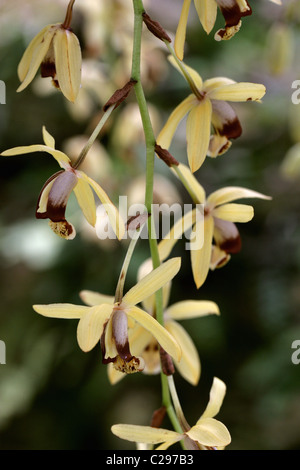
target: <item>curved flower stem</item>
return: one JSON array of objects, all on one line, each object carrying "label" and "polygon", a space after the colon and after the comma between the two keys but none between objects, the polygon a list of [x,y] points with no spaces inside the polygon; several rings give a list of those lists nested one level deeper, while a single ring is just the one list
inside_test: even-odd
[{"label": "curved flower stem", "polygon": [[[148,229],[149,243],[153,267],[153,269],[157,268],[160,264],[159,254],[158,250],[153,217],[151,213],[153,201],[154,166],[155,156],[155,138],[143,89],[141,82],[140,66],[141,60],[141,44],[144,8],[142,0],[133,0],[134,16],[134,32],[132,62],[132,79],[136,80],[134,87],[137,101],[139,108],[144,131],[146,147],[146,178],[145,205],[149,215],[148,224]],[[168,386],[167,376],[161,372],[162,392],[162,398],[163,404],[166,408],[170,420],[174,428],[178,432],[182,432],[181,428],[173,408],[170,397]],[[162,288],[156,294],[156,320],[163,326],[163,301]]]}]

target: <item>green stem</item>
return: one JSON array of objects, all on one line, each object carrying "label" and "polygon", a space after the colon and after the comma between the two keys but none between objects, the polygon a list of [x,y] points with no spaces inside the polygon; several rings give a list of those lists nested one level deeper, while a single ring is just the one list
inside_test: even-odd
[{"label": "green stem", "polygon": [[88,141],[82,150],[77,160],[73,166],[74,169],[77,169],[83,162],[88,152],[92,146],[99,134],[101,130],[105,124],[115,107],[115,105],[112,105],[106,110],[97,125],[92,134],[89,138]]},{"label": "green stem", "polygon": [[[137,82],[134,86],[136,97],[140,112],[144,131],[146,148],[146,177],[145,204],[148,214],[150,214],[148,221],[148,231],[150,251],[154,270],[160,265],[160,261],[152,213],[154,173],[155,149],[155,138],[146,100],[141,82],[140,66],[141,60],[141,44],[143,21],[142,14],[145,12],[142,0],[133,0],[134,16],[134,32],[132,62],[132,78]],[[162,400],[163,404],[166,408],[169,418],[174,428],[178,433],[182,431],[172,404],[168,387],[168,380],[166,375],[161,372],[162,394]],[[161,288],[156,294],[156,320],[163,326],[163,293]]]}]

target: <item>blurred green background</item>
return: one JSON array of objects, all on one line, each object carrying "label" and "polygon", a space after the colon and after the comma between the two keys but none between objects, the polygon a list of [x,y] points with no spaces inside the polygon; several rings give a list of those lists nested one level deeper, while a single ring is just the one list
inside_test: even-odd
[{"label": "blurred green background", "polygon": [[[196,388],[176,374],[175,379],[183,409],[191,426],[205,409],[213,377],[217,376],[227,383],[227,395],[218,418],[226,424],[232,436],[231,450],[263,449],[274,450],[300,449],[300,366],[292,363],[292,342],[300,338],[300,223],[300,172],[288,178],[282,173],[282,164],[289,149],[300,141],[300,105],[291,104],[292,82],[300,78],[299,55],[300,6],[298,1],[284,1],[282,8],[266,0],[255,0],[253,4],[253,16],[244,19],[241,30],[231,41],[218,43],[204,33],[193,8],[190,13],[185,61],[199,71],[203,78],[226,76],[238,81],[251,81],[265,84],[268,92],[261,103],[234,104],[245,132],[225,155],[206,161],[196,175],[208,193],[224,186],[244,186],[272,196],[272,201],[254,200],[255,216],[251,223],[239,225],[243,248],[224,268],[210,273],[204,286],[197,292],[192,279],[189,256],[184,250],[184,239],[172,252],[182,257],[182,269],[173,282],[171,303],[185,299],[208,299],[218,303],[222,316],[182,321],[198,348],[202,365],[202,375]],[[115,386],[109,384],[106,367],[101,364],[100,346],[86,355],[79,349],[76,339],[77,322],[42,318],[33,311],[32,304],[57,302],[80,303],[79,290],[89,289],[112,295],[127,247],[126,242],[100,241],[84,223],[74,199],[69,201],[67,214],[79,234],[72,242],[60,239],[51,232],[46,221],[34,219],[38,195],[46,179],[57,170],[57,163],[46,153],[0,159],[0,256],[1,282],[0,339],[6,343],[6,365],[0,365],[0,449],[134,449],[135,445],[120,440],[111,434],[110,425],[123,422],[148,425],[154,410],[160,407],[160,377],[141,374],[127,377]],[[17,65],[28,43],[44,25],[63,20],[67,1],[6,1],[0,0],[0,79],[6,83],[6,104],[0,104],[0,150],[22,145],[42,143],[42,125],[55,137],[57,148],[78,154],[82,145],[73,138],[89,135],[101,113],[101,108],[112,92],[129,78],[132,31],[132,6],[129,0],[109,1],[76,0],[73,29],[80,39],[84,58],[82,91],[78,105],[69,105],[60,93],[52,88],[48,79],[37,78],[24,92],[18,93]],[[133,93],[114,113],[97,144],[86,171],[106,189],[116,204],[120,195],[131,195],[134,202],[143,202],[144,146]],[[156,134],[174,108],[189,92],[183,78],[166,63],[166,49],[145,30],[143,50],[143,79]],[[173,37],[180,13],[181,0],[145,1],[148,12],[164,26]],[[168,179],[173,186],[168,190],[164,180],[157,180],[155,200],[162,203],[168,192],[170,200],[190,203],[187,194],[161,161],[156,160],[156,174]],[[147,241],[138,243],[128,274],[127,287],[134,285],[138,267],[149,255]],[[186,164],[184,126],[180,126],[171,149],[175,158]],[[214,32],[224,24],[220,12]]]}]

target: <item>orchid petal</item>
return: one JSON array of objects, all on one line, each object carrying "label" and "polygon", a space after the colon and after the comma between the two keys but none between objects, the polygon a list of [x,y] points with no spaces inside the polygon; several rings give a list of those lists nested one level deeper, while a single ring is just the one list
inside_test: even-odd
[{"label": "orchid petal", "polygon": [[237,83],[225,85],[215,88],[209,92],[209,98],[211,99],[229,101],[236,102],[255,101],[259,101],[265,95],[266,91],[265,85],[260,84],[239,82],[241,83]]},{"label": "orchid petal", "polygon": [[0,154],[3,156],[12,156],[37,152],[46,152],[52,155],[57,161],[62,168],[66,168],[66,164],[72,163],[67,155],[60,151],[47,146],[37,144],[39,145],[24,146],[16,147],[5,151]]},{"label": "orchid petal", "polygon": [[214,217],[214,238],[216,243],[219,248],[227,253],[238,253],[241,249],[241,240],[239,232],[235,224],[232,222]]},{"label": "orchid petal", "polygon": [[201,370],[201,366],[199,357],[197,349],[194,344],[192,340],[188,334],[182,326],[178,323],[174,321],[168,321],[165,323],[165,327],[167,330],[174,338],[180,346],[182,351],[182,355],[179,362],[174,361],[176,367],[183,378],[193,385],[197,385],[200,377]]},{"label": "orchid petal", "polygon": [[210,395],[208,404],[204,412],[201,417],[197,422],[196,425],[200,423],[203,418],[213,418],[218,414],[223,403],[224,398],[226,393],[226,386],[224,382],[218,378],[214,377],[212,386],[210,391]]},{"label": "orchid petal", "polygon": [[211,301],[193,300],[187,300],[175,303],[166,309],[166,313],[165,311],[166,316],[170,317],[175,320],[181,320],[195,318],[213,314],[220,315],[219,307],[216,303]]},{"label": "orchid petal", "polygon": [[212,245],[212,241],[214,226],[214,221],[212,217],[208,215],[204,220],[203,246],[199,249],[191,249],[191,261],[194,280],[198,289],[205,281],[208,274],[209,270],[211,255]]},{"label": "orchid petal", "polygon": [[165,260],[168,257],[177,241],[182,238],[182,236],[186,231],[190,229],[195,222],[196,218],[196,210],[192,210],[186,214],[175,223],[169,233],[162,239],[158,245],[159,256],[161,261]]},{"label": "orchid petal", "polygon": [[42,131],[43,135],[43,139],[46,146],[51,148],[55,149],[55,140],[53,136],[48,132],[45,126],[43,126]]},{"label": "orchid petal", "polygon": [[91,291],[87,290],[84,290],[80,292],[80,297],[83,301],[86,304],[90,306],[100,305],[106,303],[104,304],[109,304],[113,305],[114,303],[114,297],[112,296],[106,295]]},{"label": "orchid petal", "polygon": [[186,125],[187,137],[187,149],[189,165],[193,173],[199,169],[203,163],[206,157],[209,146],[211,128],[212,106],[211,101],[207,99],[204,99],[195,106],[190,112],[188,116]]},{"label": "orchid petal", "polygon": [[174,135],[177,128],[180,122],[190,111],[193,107],[197,105],[198,101],[194,94],[191,94],[176,107],[169,117],[166,123],[163,128],[160,132],[157,138],[157,144],[161,146],[162,148],[167,149],[169,148]]},{"label": "orchid petal", "polygon": [[55,64],[58,82],[61,90],[65,97],[71,102],[75,102],[81,85],[81,63],[82,61],[80,45],[78,40],[74,33],[68,30],[62,28],[57,30],[53,42],[55,58]]},{"label": "orchid petal", "polygon": [[76,187],[74,188],[74,192],[79,205],[86,219],[90,225],[94,227],[96,223],[96,206],[95,202],[94,195],[88,182],[81,178],[78,178]]},{"label": "orchid petal", "polygon": [[77,338],[79,346],[84,352],[90,351],[100,340],[102,333],[103,333],[104,325],[109,318],[112,312],[112,305],[107,304],[103,304],[92,307],[86,307],[88,309],[79,322],[77,330]]},{"label": "orchid petal", "polygon": [[198,181],[191,171],[190,168],[185,165],[180,163],[175,170],[172,170],[179,179],[180,175],[180,179],[188,189],[189,193],[192,197],[193,201],[197,204],[204,204],[206,196],[205,195],[205,191],[201,184]]},{"label": "orchid petal", "polygon": [[198,72],[193,68],[187,65],[186,63],[182,62],[181,63],[182,68],[180,67],[178,63],[172,55],[169,55],[168,58],[169,61],[177,70],[184,78],[186,78],[184,74],[182,69],[185,69],[194,83],[195,88],[199,90],[201,90],[203,86],[203,82],[202,78]]},{"label": "orchid petal", "polygon": [[120,438],[133,442],[141,442],[149,444],[157,444],[161,442],[176,442],[182,439],[184,437],[175,431],[147,426],[132,425],[122,424],[116,424],[118,425],[113,425],[111,429],[112,433]]},{"label": "orchid petal", "polygon": [[237,82],[233,80],[226,77],[220,76],[212,78],[211,78],[204,81],[203,86],[203,92],[204,90],[207,94],[208,93],[215,89],[225,85],[235,84]]},{"label": "orchid petal", "polygon": [[268,200],[272,199],[270,197],[258,192],[248,189],[240,187],[226,187],[218,190],[210,194],[207,200],[207,204],[211,207],[215,207],[232,201],[237,199],[246,198],[258,198]]},{"label": "orchid petal", "polygon": [[17,92],[21,92],[30,84],[37,72],[41,64],[49,49],[54,35],[57,29],[56,25],[48,25],[36,36],[34,37],[25,51],[21,60],[18,67],[18,74],[20,81],[22,81],[21,85],[18,87]]},{"label": "orchid petal", "polygon": [[180,60],[182,60],[184,55],[184,46],[186,35],[186,31],[189,11],[191,3],[191,0],[184,0],[182,9],[175,37],[174,46],[175,51],[177,56]]},{"label": "orchid petal", "polygon": [[194,0],[196,10],[203,28],[207,34],[209,34],[213,28],[215,24],[217,15],[217,3],[213,0]]},{"label": "orchid petal", "polygon": [[127,306],[131,306],[135,305],[139,303],[153,294],[167,283],[172,280],[174,276],[178,273],[181,265],[181,259],[178,257],[169,260],[162,264],[157,268],[143,278],[134,286],[127,292],[123,298],[122,303]]},{"label": "orchid petal", "polygon": [[214,447],[226,446],[231,443],[231,438],[229,433],[225,425],[219,421],[213,418],[204,418],[199,420],[198,424],[194,426],[189,430],[186,433],[191,439],[196,441],[205,446]]},{"label": "orchid petal", "polygon": [[80,177],[89,183],[89,184],[93,189],[99,198],[103,205],[107,213],[110,222],[113,229],[119,240],[123,238],[125,231],[125,226],[123,221],[117,209],[113,204],[104,190],[94,180],[89,177],[84,173],[80,171]]},{"label": "orchid petal", "polygon": [[235,222],[248,222],[252,219],[254,215],[254,211],[253,207],[249,205],[241,204],[230,203],[219,206],[213,210],[213,215],[218,218],[228,221]]}]

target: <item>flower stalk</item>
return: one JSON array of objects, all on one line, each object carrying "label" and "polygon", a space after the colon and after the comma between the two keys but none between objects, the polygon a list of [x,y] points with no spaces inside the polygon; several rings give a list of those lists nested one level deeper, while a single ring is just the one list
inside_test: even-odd
[{"label": "flower stalk", "polygon": [[[134,88],[136,97],[140,112],[144,131],[146,148],[146,178],[145,201],[145,206],[149,215],[148,224],[148,230],[150,251],[153,265],[153,269],[157,268],[160,264],[159,252],[155,235],[155,230],[151,211],[153,200],[154,167],[155,155],[155,138],[145,96],[141,80],[140,66],[141,62],[141,44],[143,21],[144,8],[142,0],[133,0],[134,18],[134,31],[132,61],[132,79],[136,81]],[[167,377],[161,372],[162,394],[162,398],[163,406],[165,406],[170,420],[173,426],[178,431],[182,431],[175,413],[170,399],[170,395],[168,387]],[[163,293],[161,288],[156,294],[156,320],[163,326]]]}]

